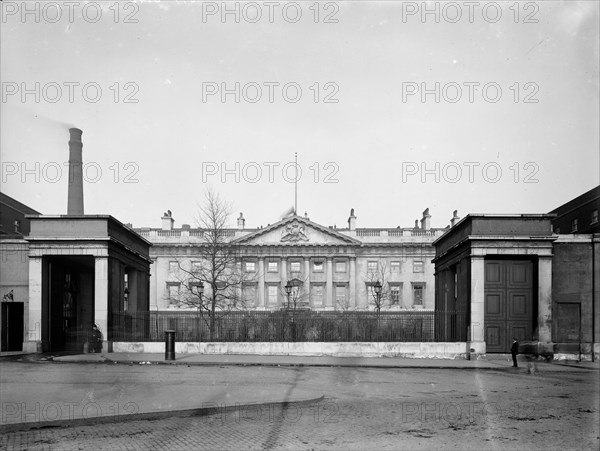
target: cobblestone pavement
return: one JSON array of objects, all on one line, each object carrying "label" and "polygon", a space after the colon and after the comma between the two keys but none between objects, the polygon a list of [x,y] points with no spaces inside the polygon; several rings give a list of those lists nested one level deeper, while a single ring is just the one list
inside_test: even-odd
[{"label": "cobblestone pavement", "polygon": [[321,386],[327,395],[326,399],[313,405],[280,407],[242,408],[234,412],[221,412],[205,417],[187,417],[35,430],[5,434],[0,440],[0,447],[5,449],[323,449],[598,449],[600,445],[598,372],[574,369],[560,372],[528,374],[525,369],[510,371],[338,368],[282,368],[277,369],[282,379],[296,379],[305,387]]}]

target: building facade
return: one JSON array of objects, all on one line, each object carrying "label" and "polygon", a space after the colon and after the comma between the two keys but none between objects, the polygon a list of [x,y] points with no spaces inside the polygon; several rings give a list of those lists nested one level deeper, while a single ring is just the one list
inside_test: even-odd
[{"label": "building facade", "polygon": [[69,178],[67,215],[44,215],[5,195],[0,193],[0,292],[2,296],[2,308],[0,312],[0,334],[2,338],[2,352],[83,351],[88,349],[94,324],[103,332],[103,350],[109,350],[108,337],[112,313],[126,310],[131,312],[148,311],[150,263],[149,252],[150,243],[110,215],[85,215],[83,209],[82,151],[81,130],[71,127],[69,145]]},{"label": "building facade", "polygon": [[600,187],[596,187],[545,215],[468,215],[456,224],[434,243],[436,251],[435,260],[436,310],[453,310],[457,312],[456,317],[446,317],[437,325],[436,340],[443,341],[450,339],[467,342],[468,352],[474,357],[488,353],[509,353],[513,337],[522,342],[534,342],[539,353],[559,359],[589,360],[598,358],[600,337],[600,236],[598,232],[597,216]]},{"label": "building facade", "polygon": [[[347,228],[326,227],[312,221],[308,217],[293,214],[271,225],[253,229],[245,229],[245,220],[241,214],[236,228],[224,231],[239,256],[238,266],[245,280],[239,289],[239,308],[250,310],[274,310],[289,307],[290,300],[284,288],[290,282],[294,287],[294,307],[315,310],[376,310],[430,309],[434,309],[433,247],[431,243],[447,229],[431,228],[431,217],[428,208],[414,228],[357,228],[355,212],[351,210]],[[162,227],[136,229],[138,233],[152,243],[150,253],[153,263],[151,267],[150,311],[194,309],[181,300],[190,281],[186,278],[196,265],[202,265],[200,248],[204,245],[203,231],[184,225],[180,228],[174,228],[174,220],[169,212],[162,217]],[[383,286],[379,305],[374,287],[378,280]]]},{"label": "building facade", "polygon": [[554,233],[559,234],[587,234],[600,233],[599,211],[600,207],[600,185],[562,205],[551,211],[550,214],[555,215],[552,221],[552,225]]},{"label": "building facade", "polygon": [[26,238],[29,243],[29,292],[24,350],[29,352],[50,351],[84,351],[86,342],[89,346],[91,330],[95,324],[103,334],[103,350],[110,351],[108,336],[112,327],[111,320],[112,315],[121,311],[138,312],[148,311],[148,291],[150,270],[149,243],[128,227],[109,215],[71,215],[56,216],[44,215],[30,216],[31,232]]},{"label": "building facade", "polygon": [[553,231],[559,236],[553,244],[552,306],[554,350],[560,355],[573,357],[581,355],[587,358],[590,354],[597,359],[600,354],[600,331],[598,327],[600,320],[600,224],[598,217],[600,206],[600,185],[551,211]]},{"label": "building facade", "polygon": [[459,322],[467,327],[463,330],[456,330],[455,325],[448,321],[436,332],[438,341],[445,341],[451,334],[457,334],[457,341],[466,341],[472,357],[493,353],[509,353],[513,336],[520,341],[533,340],[539,341],[544,347],[544,351],[552,352],[552,243],[556,238],[551,229],[551,215],[475,215],[469,214],[435,242],[436,310],[455,310],[467,320]]},{"label": "building facade", "polygon": [[28,243],[25,239],[30,230],[30,225],[26,215],[40,214],[35,210],[0,192],[0,296],[1,300],[0,309],[0,352],[9,352],[22,351],[24,330],[24,323],[27,312],[29,293],[29,260],[28,256],[29,248]]}]

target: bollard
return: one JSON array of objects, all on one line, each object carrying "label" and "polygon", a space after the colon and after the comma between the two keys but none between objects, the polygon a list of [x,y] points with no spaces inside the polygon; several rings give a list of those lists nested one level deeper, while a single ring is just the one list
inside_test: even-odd
[{"label": "bollard", "polygon": [[165,360],[175,360],[175,330],[165,330]]}]

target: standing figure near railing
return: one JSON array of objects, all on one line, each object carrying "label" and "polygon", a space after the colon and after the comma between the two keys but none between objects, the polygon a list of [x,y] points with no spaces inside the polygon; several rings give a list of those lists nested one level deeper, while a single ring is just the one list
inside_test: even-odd
[{"label": "standing figure near railing", "polygon": [[98,353],[102,351],[102,347],[103,337],[102,333],[98,326],[95,323],[92,328],[91,341],[90,345],[91,347],[90,351],[93,352]]},{"label": "standing figure near railing", "polygon": [[513,338],[513,342],[511,348],[511,352],[513,363],[513,367],[518,367],[517,361],[517,357],[519,346],[519,344],[516,338]]}]

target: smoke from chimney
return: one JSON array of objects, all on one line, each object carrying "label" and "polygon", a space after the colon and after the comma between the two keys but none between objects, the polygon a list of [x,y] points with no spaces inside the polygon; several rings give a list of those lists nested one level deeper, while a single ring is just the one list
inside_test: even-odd
[{"label": "smoke from chimney", "polygon": [[68,198],[67,215],[84,215],[83,196],[83,185],[82,162],[82,130],[75,128],[69,128],[70,135],[69,146],[69,167]]}]

